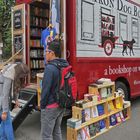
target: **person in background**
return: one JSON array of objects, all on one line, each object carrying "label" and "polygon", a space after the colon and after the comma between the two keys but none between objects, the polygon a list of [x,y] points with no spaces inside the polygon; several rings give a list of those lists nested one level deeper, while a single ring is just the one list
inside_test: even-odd
[{"label": "person in background", "polygon": [[61,123],[64,111],[64,109],[60,108],[56,100],[56,90],[58,89],[59,83],[60,74],[59,69],[55,66],[50,63],[53,62],[57,63],[61,66],[67,66],[69,65],[67,61],[61,58],[60,59],[61,53],[60,43],[59,42],[55,40],[50,43],[46,49],[46,59],[48,63],[46,64],[44,74],[42,85],[41,100],[40,105],[41,103],[41,134],[42,140],[62,140],[61,127]]},{"label": "person in background", "polygon": [[0,140],[6,139],[4,140],[14,140],[14,137],[12,125],[10,114],[9,112],[10,110],[9,106],[11,101],[10,99],[15,100],[16,107],[19,106],[18,100],[18,96],[19,90],[23,87],[24,83],[25,75],[26,77],[29,71],[28,67],[25,64],[21,63],[16,63],[14,64],[10,64],[4,67],[0,72],[0,121],[1,119],[0,128]]},{"label": "person in background", "polygon": [[[48,24],[50,25],[45,29],[42,31],[41,36],[41,46],[43,46],[44,50],[44,56],[47,56],[46,55],[45,51],[48,43],[49,43],[54,40],[57,34],[56,35],[56,30],[53,26],[52,24]],[[44,62],[46,65],[46,62],[45,57],[44,58]]]}]

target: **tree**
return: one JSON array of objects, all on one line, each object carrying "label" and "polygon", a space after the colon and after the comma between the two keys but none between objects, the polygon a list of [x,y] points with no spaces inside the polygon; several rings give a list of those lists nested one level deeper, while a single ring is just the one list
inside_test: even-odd
[{"label": "tree", "polygon": [[15,2],[15,0],[0,0],[0,33],[2,37],[3,47],[3,58],[9,58],[7,57],[11,56],[12,45],[11,28],[11,7],[14,6]]}]

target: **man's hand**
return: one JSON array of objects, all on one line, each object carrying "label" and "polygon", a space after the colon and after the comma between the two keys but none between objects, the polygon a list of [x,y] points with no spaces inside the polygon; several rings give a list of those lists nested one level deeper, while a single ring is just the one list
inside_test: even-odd
[{"label": "man's hand", "polygon": [[19,101],[17,99],[15,102],[15,108],[21,107],[20,106]]},{"label": "man's hand", "polygon": [[4,122],[7,118],[7,112],[3,112],[1,116],[1,118]]}]

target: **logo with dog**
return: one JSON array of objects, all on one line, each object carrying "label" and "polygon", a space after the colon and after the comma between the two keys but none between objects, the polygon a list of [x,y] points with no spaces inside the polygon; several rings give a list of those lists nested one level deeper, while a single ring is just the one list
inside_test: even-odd
[{"label": "logo with dog", "polygon": [[[134,55],[132,56],[136,55],[134,53],[134,43],[136,43],[135,39],[133,37],[132,40],[124,40],[122,36],[120,35],[121,36],[116,36],[115,33],[115,16],[106,14],[104,13],[102,13],[101,16],[101,38],[102,42],[101,40],[101,45],[97,45],[102,48],[103,48],[106,55],[109,56],[112,54],[113,50],[114,48],[115,50],[115,46],[120,46],[122,49],[121,54],[122,52],[122,56],[127,55],[131,56]],[[121,42],[122,40],[122,43],[118,43],[118,41],[119,37]]]},{"label": "logo with dog", "polygon": [[103,45],[102,46],[100,45],[98,46],[104,48],[104,51],[106,55],[110,56],[112,54],[113,50],[114,48],[115,50],[115,45],[123,46],[122,47],[122,53],[121,51],[122,55],[123,56],[127,55],[131,56],[134,55],[132,56],[136,55],[134,53],[134,45],[136,42],[134,38],[131,40],[123,40],[122,36],[121,39],[123,43],[115,43],[115,41],[120,37],[113,37],[115,38],[111,38],[106,40],[102,43]]}]

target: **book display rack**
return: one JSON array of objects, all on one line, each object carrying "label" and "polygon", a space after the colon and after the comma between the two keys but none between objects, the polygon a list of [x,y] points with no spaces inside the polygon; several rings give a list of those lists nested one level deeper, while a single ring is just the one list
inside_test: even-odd
[{"label": "book display rack", "polygon": [[68,119],[67,122],[67,140],[91,140],[100,135],[108,131],[112,128],[124,122],[130,118],[130,102],[128,101],[124,101],[121,92],[115,92],[115,86],[114,82],[105,82],[101,84],[93,84],[89,85],[89,94],[85,94],[84,99],[77,102],[76,102],[75,106],[72,107],[72,118]]}]

